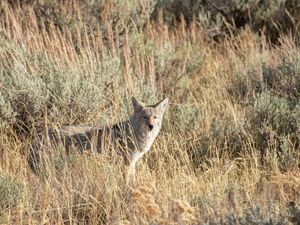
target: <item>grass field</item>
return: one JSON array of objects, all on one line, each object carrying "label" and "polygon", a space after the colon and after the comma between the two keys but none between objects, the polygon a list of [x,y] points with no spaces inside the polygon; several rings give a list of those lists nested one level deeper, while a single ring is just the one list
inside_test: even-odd
[{"label": "grass field", "polygon": [[[300,224],[300,58],[299,39],[295,33],[279,35],[276,46],[264,34],[255,32],[247,26],[232,34],[225,35],[221,41],[210,39],[209,30],[196,21],[186,24],[183,17],[171,26],[165,22],[161,10],[155,20],[150,18],[156,1],[90,1],[90,5],[81,1],[43,1],[39,0],[14,4],[1,0],[0,8],[0,224],[264,224]],[[132,110],[129,98],[133,95],[150,104],[164,97],[169,97],[170,101],[160,134],[151,150],[137,166],[137,182],[126,187],[123,174],[124,168],[117,158],[89,154],[54,157],[45,168],[45,176],[39,177],[32,173],[26,160],[35,136],[46,127],[76,124],[111,124],[126,119]]]}]

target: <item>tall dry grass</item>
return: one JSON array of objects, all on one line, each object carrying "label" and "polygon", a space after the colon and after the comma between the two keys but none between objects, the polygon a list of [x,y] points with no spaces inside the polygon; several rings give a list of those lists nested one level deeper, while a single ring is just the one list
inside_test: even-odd
[{"label": "tall dry grass", "polygon": [[[17,4],[13,6],[5,1],[1,1],[0,44],[0,196],[0,223],[9,224],[287,224],[300,222],[299,137],[300,116],[299,111],[300,70],[299,49],[292,37],[282,37],[278,46],[274,47],[262,36],[257,36],[247,28],[234,37],[226,37],[220,44],[209,40],[205,34],[206,30],[195,22],[187,26],[183,20],[171,30],[161,18],[156,21],[148,21],[151,5],[144,6],[136,0],[129,3],[124,16],[113,0],[101,6],[102,17],[88,17],[87,9],[78,1],[55,2],[58,12],[48,4],[50,15],[31,4]],[[42,177],[34,176],[27,163],[27,156],[35,136],[44,129],[44,107],[48,115],[47,126],[59,126],[65,124],[103,124],[112,123],[125,119],[130,111],[129,97],[134,94],[149,104],[164,96],[168,96],[171,100],[162,130],[152,149],[138,165],[137,180],[131,187],[126,187],[123,175],[124,167],[114,158],[91,154],[52,158],[46,166],[46,175]],[[137,25],[125,16],[141,16],[133,14],[137,8],[149,14]]]}]

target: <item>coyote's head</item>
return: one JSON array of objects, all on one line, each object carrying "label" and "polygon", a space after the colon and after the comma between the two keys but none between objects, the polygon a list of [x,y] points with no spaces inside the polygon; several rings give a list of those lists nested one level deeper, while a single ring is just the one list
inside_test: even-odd
[{"label": "coyote's head", "polygon": [[135,132],[142,136],[156,136],[161,127],[161,124],[164,113],[166,108],[168,104],[168,98],[166,98],[162,100],[156,104],[148,106],[145,106],[142,102],[138,101],[135,97],[132,97],[132,102],[134,110],[134,113],[132,117],[133,125],[135,129]]}]

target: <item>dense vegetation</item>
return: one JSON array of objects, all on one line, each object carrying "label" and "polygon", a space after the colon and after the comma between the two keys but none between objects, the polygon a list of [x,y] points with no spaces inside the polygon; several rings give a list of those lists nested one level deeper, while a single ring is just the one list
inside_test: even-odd
[{"label": "dense vegetation", "polygon": [[[21,1],[5,0],[0,2],[0,223],[9,224],[291,224],[300,224],[300,55],[299,46],[300,6],[297,0],[260,1],[256,0],[218,1],[175,1],[64,0],[25,0]],[[66,157],[54,156],[45,169],[45,176],[39,177],[32,173],[27,163],[27,157],[35,137],[48,126],[54,127],[69,124],[108,124],[124,120],[131,111],[130,98],[131,94],[150,104],[166,96],[171,99],[160,135],[149,153],[138,165],[137,180],[130,188],[125,185],[123,173],[124,168],[117,160],[100,155],[86,154],[74,154]]]}]

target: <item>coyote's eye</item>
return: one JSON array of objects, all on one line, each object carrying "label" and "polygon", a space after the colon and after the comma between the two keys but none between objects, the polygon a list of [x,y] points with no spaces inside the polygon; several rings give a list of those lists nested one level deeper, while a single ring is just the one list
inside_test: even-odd
[{"label": "coyote's eye", "polygon": [[153,119],[157,119],[157,116],[154,116]]},{"label": "coyote's eye", "polygon": [[146,120],[149,118],[147,116],[143,116],[143,119]]}]

